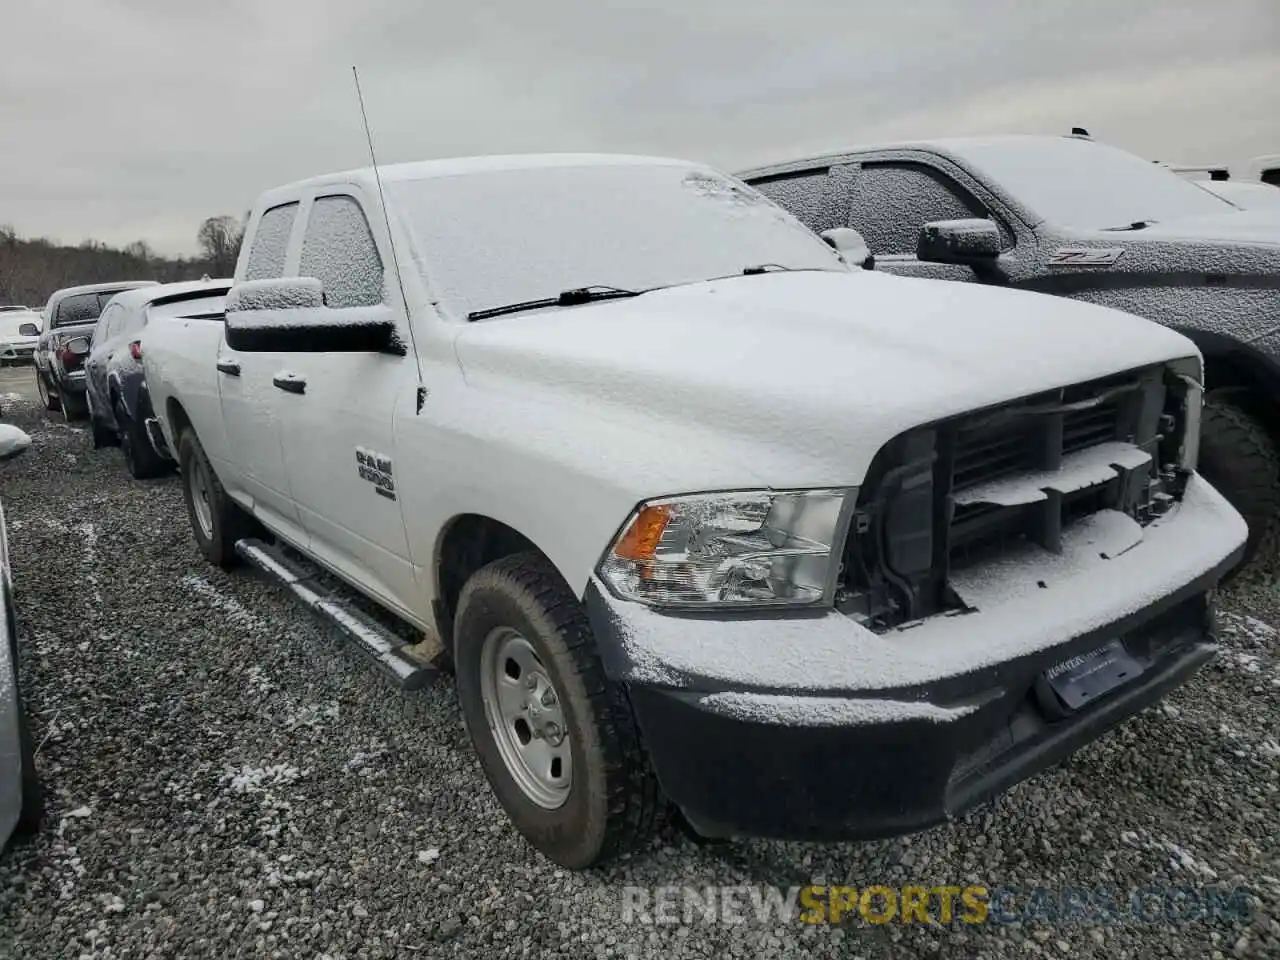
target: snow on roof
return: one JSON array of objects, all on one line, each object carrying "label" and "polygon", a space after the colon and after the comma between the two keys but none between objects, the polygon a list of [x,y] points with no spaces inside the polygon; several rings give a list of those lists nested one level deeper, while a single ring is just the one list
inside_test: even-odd
[{"label": "snow on roof", "polygon": [[[637,155],[573,153],[494,155],[416,161],[378,166],[378,173],[384,183],[554,167],[633,165],[669,165],[699,167],[697,163],[670,158]],[[308,188],[335,183],[357,183],[372,187],[375,183],[372,166],[325,174],[277,187],[269,192],[273,194],[294,192]]]},{"label": "snow on roof", "polygon": [[128,289],[113,298],[113,302],[132,308],[144,307],[158,299],[189,293],[202,293],[215,294],[228,291],[233,281],[226,280],[201,281],[187,281]]},{"label": "snow on roof", "polygon": [[114,290],[125,290],[147,286],[159,286],[156,281],[146,280],[148,281],[118,281],[98,283],[62,288],[54,292],[50,299],[66,297],[84,293],[107,292]]}]

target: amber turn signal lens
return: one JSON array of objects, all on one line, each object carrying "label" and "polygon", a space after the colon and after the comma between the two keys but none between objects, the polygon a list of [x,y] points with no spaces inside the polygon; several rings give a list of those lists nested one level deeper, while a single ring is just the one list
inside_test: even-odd
[{"label": "amber turn signal lens", "polygon": [[636,561],[653,559],[662,536],[671,518],[671,508],[665,505],[643,507],[618,542],[614,550],[615,556],[623,560]]}]

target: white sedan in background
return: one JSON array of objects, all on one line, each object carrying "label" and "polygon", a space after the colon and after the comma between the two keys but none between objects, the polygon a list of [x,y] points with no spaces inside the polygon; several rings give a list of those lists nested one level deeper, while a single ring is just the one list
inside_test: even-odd
[{"label": "white sedan in background", "polygon": [[[38,825],[42,809],[41,795],[36,775],[33,745],[24,713],[18,682],[18,652],[13,603],[12,580],[3,510],[0,505],[0,621],[0,848],[13,836],[34,831]],[[25,451],[31,444],[26,433],[12,425],[0,424],[0,461],[9,460]]]},{"label": "white sedan in background", "polygon": [[40,313],[24,306],[0,306],[0,365],[23,362],[32,362],[34,350],[43,327],[43,319]]}]

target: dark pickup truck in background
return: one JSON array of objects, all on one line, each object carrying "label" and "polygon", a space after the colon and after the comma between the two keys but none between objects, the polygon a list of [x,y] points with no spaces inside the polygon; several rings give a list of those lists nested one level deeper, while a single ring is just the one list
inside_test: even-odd
[{"label": "dark pickup truck in background", "polygon": [[[924,141],[855,148],[745,171],[738,175],[818,232],[844,227],[862,234],[877,269],[904,275],[997,284],[1075,298],[1123,310],[1175,328],[1194,341],[1204,355],[1206,396],[1200,451],[1200,471],[1243,513],[1251,529],[1243,569],[1261,570],[1276,554],[1280,531],[1280,216],[1269,209],[1247,212],[1165,167],[1077,133],[1070,136],[998,136]],[[1105,350],[1106,342],[1081,347]]]}]

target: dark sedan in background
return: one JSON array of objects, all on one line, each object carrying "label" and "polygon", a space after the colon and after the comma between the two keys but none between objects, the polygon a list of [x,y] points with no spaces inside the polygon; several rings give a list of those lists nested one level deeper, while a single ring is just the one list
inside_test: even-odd
[{"label": "dark sedan in background", "polygon": [[152,441],[147,420],[154,420],[147,391],[142,363],[143,333],[150,319],[156,316],[173,317],[220,315],[231,280],[205,280],[136,288],[114,295],[105,306],[88,342],[68,342],[67,347],[73,350],[89,349],[84,363],[87,403],[95,447],[120,444],[128,472],[140,479],[159,475],[170,469],[173,462],[162,456]]}]

